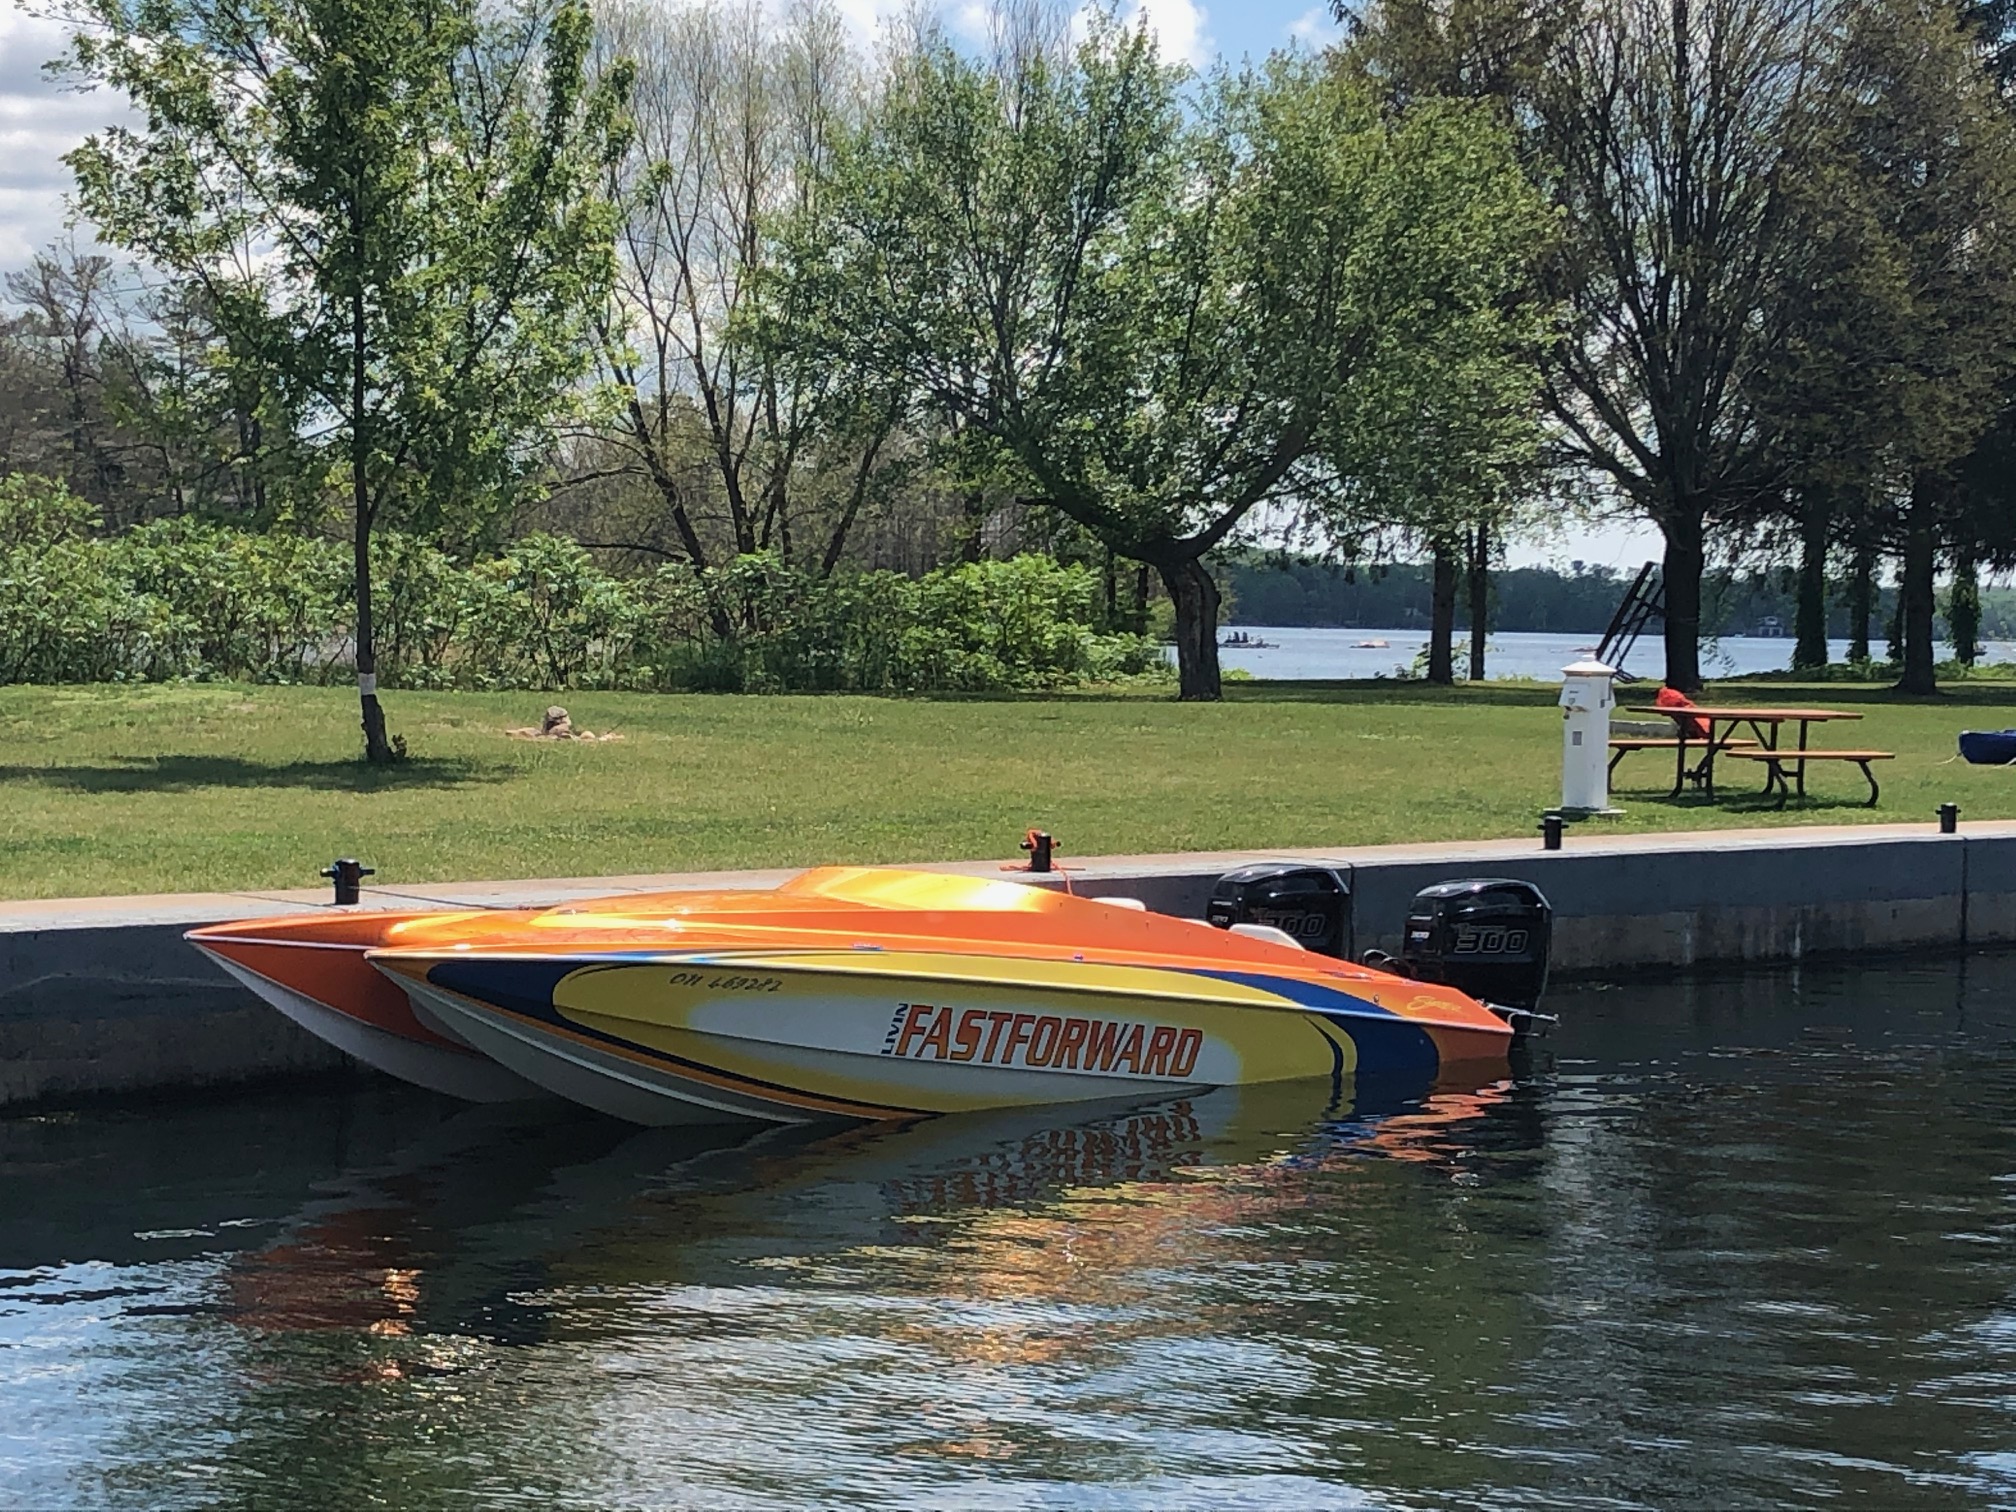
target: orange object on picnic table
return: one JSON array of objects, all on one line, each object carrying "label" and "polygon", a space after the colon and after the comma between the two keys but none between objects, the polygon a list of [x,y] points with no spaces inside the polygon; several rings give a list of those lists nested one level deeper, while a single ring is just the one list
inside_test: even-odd
[{"label": "orange object on picnic table", "polygon": [[[1654,698],[1655,705],[1662,709],[1690,709],[1698,706],[1689,696],[1669,686],[1662,686]],[[1708,726],[1698,719],[1676,721],[1685,737],[1689,739],[1707,740],[1709,733]]]}]

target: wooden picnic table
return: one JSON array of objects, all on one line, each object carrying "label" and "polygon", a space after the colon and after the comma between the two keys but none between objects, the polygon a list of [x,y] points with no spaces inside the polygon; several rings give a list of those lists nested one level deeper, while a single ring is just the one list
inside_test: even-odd
[{"label": "wooden picnic table", "polygon": [[[1679,797],[1690,779],[1712,797],[1714,792],[1714,761],[1717,753],[1727,748],[1745,725],[1765,752],[1779,749],[1779,733],[1786,724],[1798,724],[1797,750],[1806,751],[1810,725],[1838,720],[1860,720],[1861,713],[1828,709],[1733,706],[1630,706],[1631,713],[1656,714],[1676,721],[1676,780],[1670,796]],[[1801,762],[1795,780],[1800,797],[1805,793],[1805,765]],[[1686,756],[1691,743],[1702,753],[1690,771]],[[1706,738],[1688,734],[1694,721],[1707,725]],[[1767,776],[1767,792],[1775,779]]]}]

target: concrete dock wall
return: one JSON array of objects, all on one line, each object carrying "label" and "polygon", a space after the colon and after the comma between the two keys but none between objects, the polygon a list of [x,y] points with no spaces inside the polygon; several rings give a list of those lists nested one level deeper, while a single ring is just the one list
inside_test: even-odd
[{"label": "concrete dock wall", "polygon": [[[1562,852],[1543,852],[1535,841],[1066,860],[1070,886],[1082,894],[1137,897],[1156,910],[1197,918],[1217,877],[1236,866],[1269,859],[1321,861],[1337,868],[1353,886],[1357,949],[1396,949],[1407,903],[1425,885],[1464,876],[1511,876],[1538,884],[1556,908],[1555,969],[1565,975],[1658,971],[1914,949],[1944,950],[2016,940],[2016,824],[1985,824],[1946,838],[1927,825],[1784,829],[1622,837],[1576,832]],[[86,1096],[196,1091],[293,1073],[342,1069],[348,1063],[235,985],[183,942],[182,931],[209,922],[301,911],[321,905],[327,893],[306,891],[0,904],[0,1107]],[[789,871],[434,886],[366,893],[374,907],[523,906],[612,893],[776,885]],[[1000,879],[995,862],[929,868]],[[1063,886],[1064,877],[1015,879]]]}]

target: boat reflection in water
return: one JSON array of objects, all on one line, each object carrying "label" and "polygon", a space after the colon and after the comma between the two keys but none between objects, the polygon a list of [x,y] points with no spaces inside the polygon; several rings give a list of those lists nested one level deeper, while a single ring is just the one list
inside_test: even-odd
[{"label": "boat reflection in water", "polygon": [[[557,1104],[457,1109],[416,1100],[426,1131],[392,1153],[353,1156],[288,1217],[192,1239],[127,1302],[105,1302],[99,1376],[66,1412],[70,1467],[43,1464],[28,1488],[85,1485],[95,1505],[473,1505],[937,1505],[971,1487],[976,1461],[1026,1482],[1074,1486],[1118,1479],[1167,1504],[1204,1504],[1281,1456],[1280,1393],[1309,1398],[1318,1429],[1362,1391],[1346,1358],[1281,1337],[1279,1310],[1334,1310],[1350,1289],[1325,1274],[1325,1228],[1377,1229],[1377,1250],[1352,1261],[1366,1275],[1407,1256],[1409,1303],[1461,1332],[1464,1373],[1509,1371],[1508,1326],[1477,1327],[1495,1308],[1492,1269],[1410,1192],[1469,1181],[1481,1148],[1539,1143],[1528,1091],[1507,1084],[1339,1088],[1323,1080],[1215,1090],[1140,1104],[945,1116],[904,1125],[637,1130]],[[1419,1377],[1375,1383],[1379,1411],[1400,1414]],[[77,1253],[83,1241],[48,1233],[46,1253]]]},{"label": "boat reflection in water", "polygon": [[1020,1110],[872,1126],[640,1131],[568,1110],[469,1108],[378,1167],[352,1175],[305,1207],[274,1241],[231,1259],[227,1315],[253,1333],[326,1330],[370,1342],[352,1374],[391,1378],[450,1365],[426,1338],[451,1334],[503,1345],[563,1340],[576,1323],[610,1320],[595,1296],[635,1296],[634,1288],[747,1285],[751,1275],[841,1265],[894,1244],[957,1250],[941,1284],[972,1297],[1083,1296],[1140,1287],[1157,1263],[1207,1237],[1305,1203],[1312,1173],[1372,1156],[1463,1171],[1462,1127],[1507,1104],[1513,1084],[1383,1084],[1363,1095],[1325,1080],[1217,1090],[1127,1107]]}]

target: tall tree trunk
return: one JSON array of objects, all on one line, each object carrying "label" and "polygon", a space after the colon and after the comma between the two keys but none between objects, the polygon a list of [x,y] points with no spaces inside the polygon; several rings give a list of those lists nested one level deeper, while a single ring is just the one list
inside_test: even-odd
[{"label": "tall tree trunk", "polygon": [[1701,686],[1699,645],[1704,557],[1702,518],[1695,509],[1682,505],[1660,522],[1666,540],[1662,571],[1665,606],[1664,642],[1667,685],[1683,693],[1697,693]]},{"label": "tall tree trunk", "polygon": [[882,428],[865,448],[857,466],[847,505],[831,534],[819,568],[821,579],[830,577],[838,565],[848,538],[865,500],[877,457],[889,433],[889,427]]},{"label": "tall tree trunk", "polygon": [[1490,591],[1491,538],[1488,524],[1480,521],[1471,535],[1469,543],[1468,581],[1470,622],[1470,656],[1468,678],[1479,682],[1485,678],[1486,641]]},{"label": "tall tree trunk", "polygon": [[374,764],[390,764],[396,755],[387,737],[385,717],[376,692],[376,665],[370,549],[374,509],[368,479],[369,450],[366,331],[362,285],[352,294],[352,482],[354,519],[355,659],[366,760]]},{"label": "tall tree trunk", "polygon": [[1971,668],[1976,662],[1981,614],[1977,563],[1974,546],[1967,545],[1956,549],[1953,586],[1950,594],[1948,612],[1949,637],[1956,659],[1964,666]]},{"label": "tall tree trunk", "polygon": [[1832,504],[1824,496],[1810,495],[1802,501],[1800,523],[1802,552],[1795,612],[1795,644],[1791,666],[1800,670],[1825,668],[1829,660],[1826,620],[1826,565]]},{"label": "tall tree trunk", "polygon": [[1865,543],[1855,546],[1848,592],[1849,634],[1848,660],[1852,663],[1866,663],[1870,661],[1870,631],[1876,599],[1875,588],[1876,553],[1873,546]]},{"label": "tall tree trunk", "polygon": [[1445,537],[1432,542],[1432,559],[1431,630],[1428,651],[1427,681],[1432,685],[1453,686],[1453,642],[1457,587],[1457,560],[1454,544]]},{"label": "tall tree trunk", "polygon": [[1923,476],[1914,483],[1900,584],[1900,608],[1903,632],[1903,673],[1896,690],[1912,695],[1937,693],[1933,644],[1935,606],[1934,595],[1936,544],[1932,522],[1931,481]]},{"label": "tall tree trunk", "polygon": [[1175,610],[1175,631],[1179,673],[1179,698],[1185,701],[1214,701],[1223,697],[1216,638],[1220,593],[1199,558],[1167,556],[1152,562],[1170,595]]},{"label": "tall tree trunk", "polygon": [[663,426],[655,426],[643,406],[634,372],[623,364],[609,328],[599,324],[596,331],[624,393],[625,412],[629,430],[696,575],[714,633],[724,641],[734,640],[737,631],[714,581],[706,551],[661,444]]},{"label": "tall tree trunk", "polygon": [[959,560],[963,563],[977,563],[983,558],[987,518],[989,513],[985,488],[975,487],[968,489],[961,498],[961,531],[958,546]]},{"label": "tall tree trunk", "polygon": [[1126,628],[1132,633],[1139,635],[1146,634],[1148,627],[1148,608],[1150,593],[1150,568],[1144,563],[1138,565],[1135,572],[1129,623]]},{"label": "tall tree trunk", "polygon": [[396,760],[396,753],[388,740],[385,716],[377,694],[372,572],[370,562],[371,514],[360,499],[353,538],[355,583],[355,657],[366,761],[381,765]]}]

